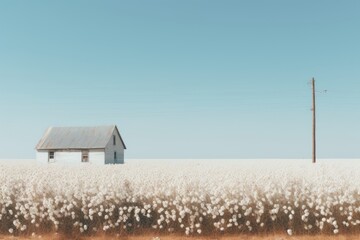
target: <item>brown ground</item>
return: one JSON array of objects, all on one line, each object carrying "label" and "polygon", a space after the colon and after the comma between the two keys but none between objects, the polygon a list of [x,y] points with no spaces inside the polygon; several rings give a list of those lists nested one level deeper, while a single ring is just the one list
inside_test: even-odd
[{"label": "brown ground", "polygon": [[[247,235],[227,236],[207,237],[188,237],[173,235],[161,236],[157,238],[154,236],[149,235],[145,236],[108,236],[84,237],[78,239],[85,240],[147,240],[360,240],[360,235],[339,235],[335,236],[329,235],[321,235],[309,236],[305,235],[299,236],[275,235],[265,235],[261,236]],[[69,240],[74,238],[61,237],[58,235],[54,235],[50,234],[50,235],[27,237],[20,237],[8,236],[0,235],[0,240]]]}]

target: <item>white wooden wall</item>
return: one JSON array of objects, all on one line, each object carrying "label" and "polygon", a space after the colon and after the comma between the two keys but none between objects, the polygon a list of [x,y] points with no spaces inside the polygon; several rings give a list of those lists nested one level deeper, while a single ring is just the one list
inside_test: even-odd
[{"label": "white wooden wall", "polygon": [[36,157],[37,163],[42,164],[47,164],[48,162],[48,152],[46,151],[37,151],[36,153]]},{"label": "white wooden wall", "polygon": [[68,164],[81,163],[81,155],[82,157],[81,151],[73,151],[69,152],[65,151],[55,151],[54,156],[54,161],[57,163],[64,164]]},{"label": "white wooden wall", "polygon": [[[124,149],[122,143],[118,134],[116,130],[114,130],[113,135],[115,135],[116,139],[116,144],[114,147],[113,142],[113,138],[112,136],[105,149],[105,164],[125,163],[124,162]],[[114,159],[114,154],[115,150],[117,154],[117,158],[116,163]]]},{"label": "white wooden wall", "polygon": [[[80,151],[54,151],[54,163],[65,164],[86,164],[82,162],[81,163],[82,157],[82,152]],[[89,163],[93,164],[104,165],[105,161],[105,154],[104,150],[90,150],[89,153]],[[37,151],[36,156],[37,162],[40,163],[48,163],[48,151]]]},{"label": "white wooden wall", "polygon": [[90,150],[89,155],[89,162],[92,164],[104,165],[105,163],[105,155],[104,150]]}]

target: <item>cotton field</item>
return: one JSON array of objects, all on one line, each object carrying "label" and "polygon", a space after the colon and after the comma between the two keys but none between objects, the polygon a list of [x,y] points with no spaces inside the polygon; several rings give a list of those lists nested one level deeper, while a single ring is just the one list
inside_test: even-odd
[{"label": "cotton field", "polygon": [[67,234],[81,234],[88,235],[102,233],[116,234],[141,233],[151,231],[155,233],[175,233],[189,235],[280,232],[290,234],[326,233],[337,234],[360,231],[360,160],[323,160],[313,165],[310,160],[146,160],[128,160],[125,164],[101,166],[81,165],[67,166],[52,164],[48,165],[0,163],[0,234],[38,234],[46,232],[57,232]]}]

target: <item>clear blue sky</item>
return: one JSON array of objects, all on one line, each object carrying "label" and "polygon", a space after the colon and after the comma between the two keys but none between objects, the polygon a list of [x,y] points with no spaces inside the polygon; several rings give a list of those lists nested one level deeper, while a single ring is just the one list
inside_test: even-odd
[{"label": "clear blue sky", "polygon": [[128,148],[126,158],[311,158],[311,92],[307,83],[314,75],[319,89],[328,89],[328,94],[318,94],[318,155],[323,158],[360,157],[360,0],[292,1],[212,1],[208,0],[176,1],[71,1],[29,1],[3,0],[0,4],[0,158],[35,158],[34,146],[48,126],[75,126],[117,124]]}]

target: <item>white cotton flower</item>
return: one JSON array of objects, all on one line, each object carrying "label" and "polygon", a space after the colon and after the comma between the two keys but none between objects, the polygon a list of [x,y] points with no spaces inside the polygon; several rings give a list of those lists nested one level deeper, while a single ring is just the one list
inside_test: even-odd
[{"label": "white cotton flower", "polygon": [[16,169],[0,164],[0,220],[10,223],[13,233],[40,231],[56,230],[67,221],[74,231],[87,231],[88,227],[92,232],[127,230],[138,231],[151,221],[151,227],[172,232],[175,229],[183,229],[184,234],[190,235],[202,231],[203,222],[210,228],[206,231],[221,231],[225,234],[236,231],[257,233],[263,231],[269,221],[286,221],[293,232],[292,224],[302,221],[300,225],[306,230],[327,231],[331,226],[335,235],[340,229],[360,226],[358,199],[360,188],[357,183],[360,178],[356,173],[360,171],[360,164],[352,163],[348,165],[324,162],[314,166],[303,163],[279,164],[264,164],[245,162],[230,163],[219,162],[192,164],[186,163],[157,164],[152,163],[129,163],[122,166],[96,166],[88,165],[84,168],[51,166],[44,167],[19,165]]},{"label": "white cotton flower", "polygon": [[287,234],[291,236],[292,234],[293,236],[293,232],[292,229],[288,229],[287,232]]}]

